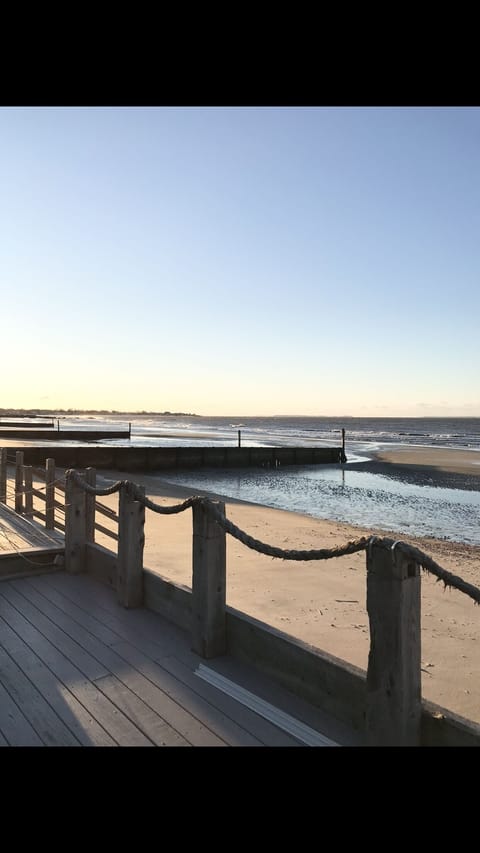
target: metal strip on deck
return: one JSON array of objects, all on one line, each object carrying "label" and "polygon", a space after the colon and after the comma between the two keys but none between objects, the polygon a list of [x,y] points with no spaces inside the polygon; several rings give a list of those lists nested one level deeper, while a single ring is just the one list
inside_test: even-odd
[{"label": "metal strip on deck", "polygon": [[271,722],[298,740],[309,746],[338,746],[340,745],[290,715],[282,711],[239,685],[203,664],[199,664],[195,674],[212,685]]}]

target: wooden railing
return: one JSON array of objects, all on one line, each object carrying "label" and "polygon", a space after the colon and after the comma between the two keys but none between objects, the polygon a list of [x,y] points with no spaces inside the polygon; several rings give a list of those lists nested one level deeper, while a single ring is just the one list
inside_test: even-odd
[{"label": "wooden railing", "polygon": [[[57,469],[53,458],[46,458],[45,467],[24,465],[24,451],[16,451],[14,455],[9,453],[3,447],[0,451],[0,503],[9,504],[9,498],[13,498],[15,512],[33,520],[38,519],[47,530],[58,530],[64,533],[66,529],[65,519],[66,511],[66,483],[64,473]],[[87,531],[88,541],[95,542],[95,531],[118,542],[118,527],[119,515],[115,510],[100,502],[93,496],[87,494]],[[85,481],[94,487],[96,484],[96,470],[91,466],[85,470]],[[14,486],[13,495],[8,493],[8,465],[14,469],[13,478]],[[97,512],[113,522],[113,529],[97,522]]]}]

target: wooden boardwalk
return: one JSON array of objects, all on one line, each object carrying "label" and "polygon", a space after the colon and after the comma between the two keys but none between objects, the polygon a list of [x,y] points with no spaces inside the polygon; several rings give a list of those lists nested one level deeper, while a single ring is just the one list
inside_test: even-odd
[{"label": "wooden boardwalk", "polygon": [[19,514],[12,508],[0,502],[0,552],[6,551],[23,550],[29,548],[44,549],[52,549],[64,544],[64,535],[56,530],[46,530],[44,526]]},{"label": "wooden boardwalk", "polygon": [[[56,572],[33,577],[0,582],[0,745],[23,746],[275,746],[304,746],[308,741],[300,732],[319,733],[337,744],[350,745],[356,741],[342,725],[228,656],[206,662],[190,651],[190,636],[153,612],[143,609],[128,610],[118,605],[113,591],[87,576]],[[201,670],[230,685],[233,681],[242,695],[255,696],[260,706],[259,712],[198,675]],[[272,707],[299,722],[300,736],[296,736],[263,714],[262,707]]]}]

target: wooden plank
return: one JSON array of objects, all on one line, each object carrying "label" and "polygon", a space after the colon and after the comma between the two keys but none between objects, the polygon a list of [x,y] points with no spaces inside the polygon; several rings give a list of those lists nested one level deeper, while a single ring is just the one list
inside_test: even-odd
[{"label": "wooden plank", "polygon": [[27,518],[31,518],[33,514],[33,498],[32,475],[32,471],[31,466],[23,466],[24,491],[25,509],[25,514]]},{"label": "wooden plank", "polygon": [[[195,718],[187,707],[180,707],[163,689],[154,688],[140,673],[129,667],[125,667],[125,660],[87,631],[83,625],[66,619],[60,608],[50,603],[37,592],[36,606],[42,610],[55,625],[62,626],[69,636],[80,644],[121,681],[149,705],[189,741],[199,746],[209,745],[213,746],[225,744],[216,735]],[[21,582],[8,585],[14,589],[23,587],[24,593],[28,584],[25,580]],[[28,593],[33,600],[35,592],[30,589]],[[120,613],[127,612],[118,608]],[[195,700],[190,695],[189,700]],[[87,618],[83,623],[87,625]]]},{"label": "wooden plank", "polygon": [[194,676],[192,671],[172,656],[164,657],[157,662],[146,656],[143,644],[136,647],[130,643],[124,641],[115,645],[114,649],[146,677],[169,695],[175,701],[181,704],[205,722],[231,746],[258,746],[266,744],[273,746],[298,746],[298,742],[281,732],[273,726],[241,706],[229,697]]},{"label": "wooden plank", "polygon": [[54,529],[54,512],[55,490],[55,460],[52,458],[46,458],[46,487],[45,491],[46,495],[46,528],[50,530]]},{"label": "wooden plank", "polygon": [[32,494],[43,501],[44,502],[46,501],[46,497],[44,492],[40,490],[33,488],[32,489]]},{"label": "wooden plank", "polygon": [[96,721],[63,683],[42,662],[37,656],[32,654],[31,648],[6,624],[4,620],[0,618],[0,644],[13,659],[75,736],[81,745],[88,746],[116,746],[115,741]]},{"label": "wooden plank", "polygon": [[16,608],[20,617],[28,620],[32,629],[42,634],[44,639],[48,640],[58,651],[67,657],[88,679],[93,680],[104,675],[108,674],[107,670],[68,635],[47,618],[22,595],[21,595],[11,586],[11,582],[3,582],[0,586],[0,614],[10,624],[10,620],[4,614],[4,610],[11,615],[11,609],[6,605]]},{"label": "wooden plank", "polygon": [[18,577],[24,575],[33,576],[39,574],[50,573],[61,570],[55,564],[56,557],[61,557],[63,553],[63,549],[59,548],[52,549],[24,548],[20,553],[18,550],[4,551],[0,551],[0,579],[7,580],[11,576]]},{"label": "wooden plank", "polygon": [[[203,720],[205,713],[215,726],[215,731],[230,743],[253,746],[262,743],[273,745],[299,745],[294,740],[229,697],[197,678],[192,672],[198,664],[198,657],[189,652],[186,635],[174,626],[166,625],[154,614],[143,611],[121,611],[114,605],[119,618],[113,613],[109,622],[109,612],[100,606],[96,597],[89,598],[85,591],[82,597],[77,594],[76,599],[84,605],[88,613],[99,619],[107,619],[112,629],[120,639],[113,647],[121,656],[137,667],[145,676],[154,681],[158,673],[142,663],[141,658],[128,656],[134,654],[133,647],[158,664],[162,680],[161,687],[169,696],[195,712]],[[61,596],[56,602],[66,609],[69,603],[64,586],[80,586],[75,583],[79,579],[64,576],[44,577],[34,583],[37,588],[42,588],[46,597],[51,596],[44,588],[62,589]],[[177,659],[181,646],[191,665]],[[132,617],[135,622],[140,624],[142,631],[125,624],[132,622]],[[108,589],[104,597],[102,589],[99,596],[103,603],[107,596],[112,598]],[[150,629],[146,625],[151,616],[153,624]],[[81,583],[83,590],[90,585]],[[204,705],[202,700],[206,700],[210,707]],[[198,698],[192,697],[191,692],[195,693]]]},{"label": "wooden plank", "polygon": [[[167,623],[152,612],[138,611],[119,611],[111,591],[85,576],[80,578],[58,574],[43,577],[38,581],[43,584],[52,585],[85,609],[104,621],[111,629],[166,669],[170,670],[170,660],[177,659],[193,673],[198,663],[198,657],[188,648],[188,635],[175,625]],[[346,745],[358,745],[363,739],[359,731],[354,731],[350,718],[343,724],[333,717],[337,708],[336,699],[329,706],[322,693],[321,700],[331,712],[321,711],[309,702],[310,697],[301,693],[297,697],[266,674],[252,672],[251,665],[247,666],[229,658],[220,658],[215,661],[215,668],[225,672],[228,677],[235,678],[237,670],[240,674],[248,671],[248,680],[239,678],[239,682],[272,703],[336,740]],[[333,676],[337,673],[334,659],[326,661],[315,656],[313,662],[308,658],[306,672],[312,681],[325,679],[324,690],[334,696],[338,690],[346,703],[351,695],[352,702],[363,706],[363,696],[365,689],[364,675],[359,671],[355,675],[362,692],[358,696],[354,694],[347,677],[352,678],[352,673],[341,670],[342,679]],[[305,677],[303,659],[296,646],[287,646],[294,651],[292,659],[286,660],[289,666],[296,669],[300,677]],[[241,725],[247,726],[245,721],[219,706]],[[251,728],[252,735],[263,739],[263,734],[257,729]],[[173,674],[183,681],[180,670]]]},{"label": "wooden plank", "polygon": [[23,451],[16,451],[15,458],[15,512],[22,514],[23,510],[23,475],[24,455]]},{"label": "wooden plank", "polygon": [[416,746],[420,744],[421,706],[420,567],[399,550],[394,552],[382,542],[371,544],[367,552],[367,609],[369,614],[371,639],[367,675],[366,731],[367,745],[384,746]]},{"label": "wooden plank", "polygon": [[[95,495],[87,492],[86,497],[86,542],[95,542],[95,520],[96,500]],[[95,488],[96,484],[96,469],[92,467],[87,467],[85,473],[85,479],[87,484]]]},{"label": "wooden plank", "polygon": [[0,683],[0,731],[7,742],[10,746],[43,746],[43,743],[18,706],[12,699],[6,689]]},{"label": "wooden plank", "polygon": [[[119,746],[152,746],[152,742],[143,735],[94,684],[92,684],[76,666],[38,631],[24,616],[0,596],[0,614],[13,630],[20,634],[32,650],[70,691],[95,719],[111,736]],[[0,714],[2,709],[0,701]],[[8,740],[8,734],[4,732]],[[104,669],[103,674],[107,674]]]},{"label": "wooden plank", "polygon": [[32,514],[35,518],[38,518],[44,521],[46,521],[46,515],[43,513],[35,509],[33,509]]},{"label": "wooden plank", "polygon": [[130,690],[114,676],[110,675],[97,680],[95,684],[137,727],[141,731],[157,746],[189,746],[189,742],[170,726]]},{"label": "wooden plank", "polygon": [[74,471],[67,471],[66,511],[65,550],[65,567],[67,572],[78,573],[85,571],[86,520],[86,494],[84,490],[73,478]]},{"label": "wooden plank", "polygon": [[[146,641],[156,639],[156,651],[166,653],[166,649],[174,649],[180,645],[188,648],[188,634],[174,624],[160,620],[158,615],[148,610],[121,610],[112,594],[112,590],[87,576],[82,576],[80,579],[63,573],[53,575],[47,575],[42,579],[42,583],[52,586],[64,595],[100,620],[125,639],[129,640],[132,635],[132,631]],[[193,659],[198,662],[198,657],[191,653]]]},{"label": "wooden plank", "polygon": [[118,522],[120,516],[116,512],[109,507],[103,504],[96,500],[95,508],[96,506],[96,511],[104,515],[110,519]]},{"label": "wooden plank", "polygon": [[63,543],[64,537],[54,531],[46,531],[35,522],[22,516],[17,514],[13,509],[0,503],[0,521],[31,545],[41,545],[49,547]]},{"label": "wooden plank", "polygon": [[25,715],[43,743],[48,746],[79,746],[79,742],[69,729],[45,700],[32,683],[25,675],[12,658],[0,647],[0,682],[20,708],[22,708]]},{"label": "wooden plank", "polygon": [[[66,620],[60,609],[46,600],[42,601],[38,600],[35,606],[26,599],[22,602],[17,600],[17,604],[28,617],[31,623],[42,629],[46,636],[53,636],[57,643],[56,633],[60,630],[58,626],[62,625],[66,640],[70,639],[68,657],[77,664],[78,653],[75,647],[72,654],[71,644],[81,645],[85,654],[94,656],[96,660],[105,666],[106,670],[114,675],[142,699],[190,742],[196,745],[225,745],[223,741],[185,709],[172,700],[165,692],[153,685],[135,669],[125,665],[125,661],[115,652],[106,646],[78,623],[71,620]],[[14,589],[16,585],[10,583],[8,595],[10,601],[21,594]],[[52,626],[50,629],[44,624],[49,621]],[[105,669],[98,677],[108,674]],[[42,613],[48,613],[48,618],[43,617]]]},{"label": "wooden plank", "polygon": [[0,503],[6,503],[7,487],[7,452],[6,448],[0,448]]},{"label": "wooden plank", "polygon": [[111,538],[116,541],[119,541],[119,537],[117,533],[108,528],[105,527],[101,525],[97,522],[95,522],[95,530],[96,530]]},{"label": "wooden plank", "polygon": [[50,617],[51,613],[58,618],[56,624],[63,628],[64,624],[69,627],[72,620],[107,645],[112,645],[120,640],[119,635],[113,631],[96,618],[60,593],[54,588],[42,582],[38,583],[37,579],[33,578],[11,583],[12,587],[27,598],[33,605],[38,607],[44,614]]},{"label": "wooden plank", "polygon": [[[192,588],[192,649],[204,658],[210,658],[223,655],[226,651],[226,624],[225,617],[226,595],[226,533],[210,515],[202,503],[192,506],[193,512],[193,565]],[[214,504],[221,513],[225,515],[225,502],[214,501]]]},{"label": "wooden plank", "polygon": [[[128,492],[122,486],[119,497],[119,512],[117,574],[117,596],[119,603],[128,608],[140,607],[143,603],[143,557],[145,537],[144,533],[145,517],[145,506],[139,501],[133,500]],[[145,487],[140,489],[145,493]]]}]

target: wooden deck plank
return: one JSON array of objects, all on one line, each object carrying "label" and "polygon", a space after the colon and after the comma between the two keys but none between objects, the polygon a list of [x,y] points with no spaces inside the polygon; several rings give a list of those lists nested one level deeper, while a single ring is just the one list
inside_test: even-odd
[{"label": "wooden deck plank", "polygon": [[0,732],[10,746],[43,746],[41,739],[27,720],[18,706],[13,700],[8,692],[0,682]]},{"label": "wooden deck plank", "polygon": [[281,709],[306,725],[322,733],[339,744],[346,746],[357,746],[363,743],[361,734],[317,707],[313,706],[272,680],[264,677],[262,673],[254,670],[242,661],[237,660],[231,657],[224,657],[214,660],[205,662],[208,667],[216,672],[248,690],[266,702]]},{"label": "wooden deck plank", "polygon": [[8,550],[32,546],[49,548],[64,543],[64,536],[56,530],[47,530],[41,525],[36,522],[16,513],[14,509],[4,504],[0,504],[0,550]]},{"label": "wooden deck plank", "polygon": [[[73,600],[87,612],[93,613],[116,633],[126,640],[130,639],[131,626],[137,634],[147,641],[155,634],[157,638],[157,645],[166,652],[169,648],[173,650],[180,645],[185,645],[185,631],[167,620],[161,620],[160,616],[152,611],[141,609],[120,610],[111,589],[85,575],[75,576],[60,573],[57,575],[47,575],[42,578],[42,582],[49,586],[53,586],[66,597]],[[160,641],[158,639],[159,618],[162,622],[163,628]]]},{"label": "wooden deck plank", "polygon": [[[81,593],[79,597],[83,606],[93,610],[99,619],[106,618],[111,628],[121,635],[127,643],[139,650],[163,669],[163,689],[169,690],[165,670],[175,678],[176,684],[172,679],[172,698],[179,699],[179,682],[197,694],[223,715],[223,725],[226,717],[250,735],[258,743],[280,746],[300,746],[299,742],[268,721],[211,685],[193,674],[201,659],[190,648],[184,631],[162,619],[158,614],[143,610],[119,610],[110,589],[103,587],[97,592],[97,583],[89,577],[84,585],[77,576],[54,575],[40,578],[38,583],[44,586],[53,585],[56,590],[62,589],[62,595],[77,595],[76,589],[81,583]],[[325,730],[324,717],[312,710],[307,719],[299,713],[300,702],[296,709],[300,720],[321,731]],[[289,696],[283,688],[279,688],[280,696],[275,696],[275,702],[284,710],[288,710]],[[233,728],[231,737],[235,738],[240,733]],[[113,647],[123,654],[122,647]],[[147,670],[143,667],[142,672],[149,677]]]},{"label": "wooden deck plank", "polygon": [[[220,736],[226,738],[230,744],[259,745],[263,744],[289,746],[299,744],[295,740],[230,697],[198,678],[192,674],[200,659],[185,646],[186,639],[184,632],[166,622],[157,615],[141,610],[119,610],[109,590],[105,590],[109,601],[113,601],[111,624],[127,645],[111,646],[130,662],[134,660],[136,668],[140,669],[141,656],[132,657],[134,647],[159,665],[159,671],[149,668],[146,664],[141,669],[144,675],[157,684],[175,700],[192,709],[192,701],[197,713],[201,718],[206,713]],[[65,596],[65,585],[71,590],[70,579],[61,577],[51,578],[47,576],[40,579],[40,586],[44,591],[52,582],[57,590],[61,587]],[[104,610],[88,594],[82,598],[84,606],[93,608],[98,618],[109,611]],[[129,626],[132,622],[139,623],[144,628],[145,618],[148,623],[153,616],[153,624],[146,630],[139,632]],[[185,645],[184,653],[191,662],[190,668],[176,657]],[[129,658],[127,650],[128,643],[132,648]],[[103,590],[98,596],[104,601]],[[155,642],[149,640],[153,634]]]},{"label": "wooden deck plank", "polygon": [[[56,602],[56,606],[63,612],[73,605],[77,624],[83,629],[87,619],[106,624],[118,642],[110,643],[109,650],[118,654],[121,659],[200,720],[229,744],[246,743],[250,745],[300,745],[293,735],[283,731],[272,720],[266,719],[215,686],[206,682],[195,674],[201,659],[191,651],[188,633],[151,611],[140,609],[127,610],[118,606],[114,592],[86,575],[72,576],[61,572],[13,584],[17,589],[33,587],[44,604]],[[211,668],[285,713],[339,743],[357,745],[358,737],[322,711],[310,705],[245,664],[226,656],[209,662]],[[110,670],[112,661],[98,655],[98,649],[92,646],[85,647]],[[85,633],[82,638],[78,635],[79,642],[85,642]],[[52,617],[54,611],[45,611]],[[127,685],[136,692],[132,684]]]},{"label": "wooden deck plank", "polygon": [[69,729],[46,701],[36,688],[6,651],[0,645],[0,682],[20,708],[24,709],[25,714],[28,718],[29,722],[45,745],[50,746],[80,746],[79,742]]},{"label": "wooden deck plank", "polygon": [[[194,745],[211,745],[224,746],[226,742],[186,708],[190,698],[195,705],[195,695],[193,694],[181,705],[170,697],[158,684],[154,685],[119,655],[90,634],[84,627],[65,616],[61,609],[31,587],[24,581],[8,582],[10,601],[18,606],[38,628],[43,625],[43,633],[48,632],[53,633],[49,625],[45,627],[44,622],[48,621],[56,630],[60,628],[76,645],[105,667],[106,671],[101,673],[98,678],[110,673],[114,675],[149,705],[169,724]],[[24,603],[14,596],[24,597]],[[119,609],[120,613],[130,612],[124,611]]]},{"label": "wooden deck plank", "polygon": [[85,651],[83,647],[76,642],[49,619],[43,615],[39,609],[32,605],[28,599],[19,593],[11,586],[11,582],[0,583],[0,615],[3,615],[3,608],[2,599],[8,602],[14,607],[59,651],[63,654],[91,681],[108,674],[107,670],[93,657]]},{"label": "wooden deck plank", "polygon": [[[23,615],[0,595],[0,614],[10,627],[19,634],[42,661],[71,692],[95,719],[111,736],[119,746],[153,746],[152,742],[145,737],[116,707],[95,685],[90,682],[78,668],[37,630]],[[9,741],[8,733],[3,731]],[[4,584],[0,584],[1,591]]]},{"label": "wooden deck plank", "polygon": [[198,677],[189,665],[176,656],[165,656],[155,662],[178,679],[232,719],[241,727],[250,733],[264,745],[271,746],[300,746],[299,742],[276,726],[260,716],[234,699]]},{"label": "wooden deck plank", "polygon": [[38,657],[33,655],[31,649],[18,634],[7,625],[4,620],[0,618],[0,646],[4,648],[31,681],[76,737],[83,746],[116,746],[115,742],[63,683],[48,669]]},{"label": "wooden deck plank", "polygon": [[110,675],[96,680],[95,684],[138,728],[158,746],[190,746],[189,742],[170,726],[136,695],[114,676]]},{"label": "wooden deck plank", "polygon": [[[48,586],[44,583],[37,583],[37,578],[33,577],[12,582],[12,587],[23,594],[35,603],[39,601],[38,595],[59,608],[65,616],[65,621],[69,622],[73,620],[106,645],[113,645],[120,637],[91,614],[72,602],[54,588]],[[35,594],[33,600],[29,595],[29,589]]]},{"label": "wooden deck plank", "polygon": [[172,657],[164,658],[159,662],[155,662],[129,643],[124,642],[115,647],[122,656],[138,669],[152,682],[162,686],[175,701],[194,703],[196,713],[209,720],[217,732],[227,739],[231,745],[259,746],[263,745],[278,746],[298,746],[298,742],[271,724],[249,711],[234,700],[194,676],[190,670]]}]

